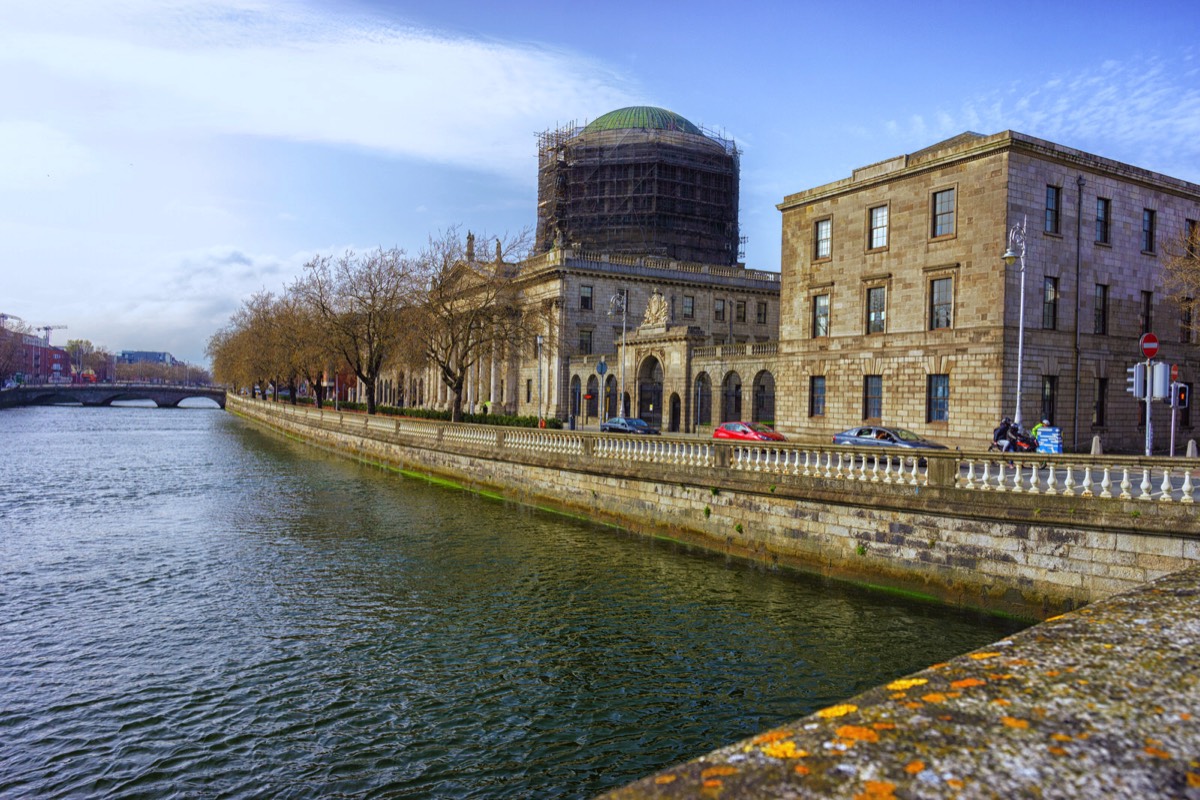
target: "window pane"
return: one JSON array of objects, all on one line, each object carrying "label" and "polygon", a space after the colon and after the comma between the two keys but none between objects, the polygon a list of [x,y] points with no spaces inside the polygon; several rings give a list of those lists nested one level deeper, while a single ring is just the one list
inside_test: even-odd
[{"label": "window pane", "polygon": [[927,379],[927,409],[926,422],[943,422],[948,420],[949,384],[949,376],[944,374],[929,375]]},{"label": "window pane", "polygon": [[1094,333],[1100,335],[1107,335],[1107,303],[1108,285],[1096,284],[1095,288],[1094,311]]},{"label": "window pane", "polygon": [[1109,221],[1110,217],[1109,208],[1110,201],[1106,198],[1097,198],[1096,213],[1096,219],[1095,223],[1096,227],[1095,242],[1109,244]]},{"label": "window pane", "polygon": [[823,416],[825,413],[825,376],[810,376],[810,393],[809,416]]},{"label": "window pane", "polygon": [[886,292],[884,287],[871,287],[867,293],[867,333],[881,333],[885,331],[886,299]]},{"label": "window pane", "polygon": [[1044,278],[1043,303],[1043,317],[1042,328],[1052,330],[1056,328],[1057,307],[1058,297],[1057,278],[1049,277]]},{"label": "window pane", "polygon": [[1142,250],[1145,252],[1155,252],[1155,211],[1144,208],[1143,213],[1142,242]]},{"label": "window pane", "polygon": [[952,327],[952,278],[943,278],[932,281],[930,296],[930,330]]},{"label": "window pane", "polygon": [[870,232],[869,247],[872,249],[886,247],[888,242],[888,206],[881,206],[870,209]]},{"label": "window pane", "polygon": [[684,295],[683,300],[683,314],[684,318],[690,319],[694,317],[694,297],[692,296]]},{"label": "window pane", "polygon": [[955,205],[955,189],[947,189],[934,194],[934,210],[932,235],[935,237],[953,234],[955,230],[955,221],[954,217]]},{"label": "window pane", "polygon": [[831,220],[825,219],[817,222],[815,228],[815,247],[814,256],[818,259],[829,258],[831,255]]},{"label": "window pane", "polygon": [[1060,233],[1060,222],[1061,188],[1054,186],[1047,186],[1046,195],[1045,226],[1045,231],[1051,233]]},{"label": "window pane", "polygon": [[825,337],[829,335],[829,295],[818,295],[813,298],[813,313],[812,336],[815,338]]},{"label": "window pane", "polygon": [[882,376],[876,375],[864,376],[864,396],[863,419],[882,419]]}]

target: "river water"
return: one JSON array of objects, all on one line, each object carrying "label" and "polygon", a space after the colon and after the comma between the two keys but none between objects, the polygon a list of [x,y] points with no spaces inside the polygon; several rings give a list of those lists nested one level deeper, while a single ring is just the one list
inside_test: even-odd
[{"label": "river water", "polygon": [[588,797],[1003,636],[1020,625],[753,566],[447,488],[335,457],[261,430],[215,408],[54,408],[5,409],[0,419],[0,797],[368,797],[463,798]]}]

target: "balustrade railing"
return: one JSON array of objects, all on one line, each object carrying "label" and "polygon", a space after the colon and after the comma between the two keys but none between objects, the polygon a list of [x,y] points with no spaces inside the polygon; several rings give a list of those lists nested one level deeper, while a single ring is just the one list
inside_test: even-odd
[{"label": "balustrade railing", "polygon": [[723,469],[770,479],[841,481],[848,492],[862,491],[866,483],[903,487],[935,487],[982,493],[1071,497],[1099,503],[1112,500],[1193,504],[1200,460],[1113,456],[970,453],[945,450],[925,451],[774,442],[731,442],[683,436],[648,437],[451,423],[428,420],[383,417],[239,399],[236,403],[336,430],[392,434],[422,447],[489,449],[499,454],[506,452],[567,456],[573,459],[636,464],[656,464],[695,469]]}]

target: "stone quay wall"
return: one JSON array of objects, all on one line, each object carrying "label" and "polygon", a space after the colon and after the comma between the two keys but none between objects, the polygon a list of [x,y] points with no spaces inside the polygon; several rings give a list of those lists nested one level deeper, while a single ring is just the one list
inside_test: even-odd
[{"label": "stone quay wall", "polygon": [[1194,461],[1110,457],[1101,464],[1060,457],[1057,467],[1017,456],[1015,467],[952,451],[922,453],[920,458],[839,447],[716,442],[694,437],[622,437],[579,432],[516,429],[322,411],[230,396],[228,410],[325,448],[406,470],[444,478],[523,503],[549,505],[647,534],[663,536],[737,557],[862,582],[966,606],[1041,618],[1124,592],[1200,562],[1200,522],[1191,496]]}]

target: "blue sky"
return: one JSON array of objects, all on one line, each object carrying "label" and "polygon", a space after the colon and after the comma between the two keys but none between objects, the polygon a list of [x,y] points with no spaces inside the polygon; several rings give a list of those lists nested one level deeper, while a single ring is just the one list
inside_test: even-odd
[{"label": "blue sky", "polygon": [[86,338],[112,349],[166,350],[200,364],[206,340],[250,292],[283,288],[313,254],[396,246],[416,252],[431,234],[458,223],[479,233],[515,232],[536,222],[535,133],[630,105],[661,105],[735,140],[741,150],[741,219],[748,267],[778,271],[781,231],[776,205],[785,195],[848,176],[853,168],[915,150],[968,129],[986,134],[1011,129],[1200,183],[1200,20],[1185,2],[817,3],[606,2],[602,3],[180,1],[158,0],[0,0],[0,310],[34,325],[65,324],[52,341]]}]

